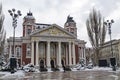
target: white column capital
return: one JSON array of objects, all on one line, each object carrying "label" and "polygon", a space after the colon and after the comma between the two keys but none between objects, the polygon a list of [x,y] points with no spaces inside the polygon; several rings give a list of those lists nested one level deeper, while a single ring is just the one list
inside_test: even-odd
[{"label": "white column capital", "polygon": [[51,41],[47,41],[47,44],[50,45]]},{"label": "white column capital", "polygon": [[71,41],[69,41],[69,44],[71,44]]},{"label": "white column capital", "polygon": [[34,41],[37,43],[40,41],[38,40]]},{"label": "white column capital", "polygon": [[61,41],[58,41],[58,43],[61,43]]},{"label": "white column capital", "polygon": [[35,40],[31,40],[31,42],[35,42]]},{"label": "white column capital", "polygon": [[71,42],[74,44],[75,44],[75,41]]}]

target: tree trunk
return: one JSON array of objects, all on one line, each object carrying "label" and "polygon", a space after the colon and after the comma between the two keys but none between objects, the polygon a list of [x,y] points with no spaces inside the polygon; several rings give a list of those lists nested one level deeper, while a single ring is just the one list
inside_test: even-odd
[{"label": "tree trunk", "polygon": [[95,51],[95,66],[99,66],[99,50],[97,48]]}]

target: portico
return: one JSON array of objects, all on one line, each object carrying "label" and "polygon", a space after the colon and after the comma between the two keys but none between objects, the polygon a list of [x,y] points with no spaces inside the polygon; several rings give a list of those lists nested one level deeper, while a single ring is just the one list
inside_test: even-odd
[{"label": "portico", "polygon": [[[59,41],[41,41],[35,40],[37,41],[32,41],[32,48],[31,63],[37,66],[41,65],[40,64],[41,59],[44,63],[44,66],[49,67],[53,66],[53,67],[55,66],[62,67],[62,65],[70,65],[68,66],[74,65],[76,64],[75,53],[75,45],[74,41],[70,42],[71,41],[66,42],[68,41],[65,42],[57,40]],[[34,50],[35,49],[37,50]],[[62,64],[63,63],[65,64]]]}]

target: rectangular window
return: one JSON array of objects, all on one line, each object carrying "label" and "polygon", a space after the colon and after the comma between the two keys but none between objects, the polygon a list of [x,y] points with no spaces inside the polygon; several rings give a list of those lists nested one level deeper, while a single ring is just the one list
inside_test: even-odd
[{"label": "rectangular window", "polygon": [[31,33],[31,29],[27,29],[27,34],[30,34]]},{"label": "rectangular window", "polygon": [[19,59],[21,56],[20,52],[21,53],[20,47],[17,47],[16,50],[16,55]]},{"label": "rectangular window", "polygon": [[27,44],[26,49],[26,58],[31,58],[31,45],[29,44]]}]

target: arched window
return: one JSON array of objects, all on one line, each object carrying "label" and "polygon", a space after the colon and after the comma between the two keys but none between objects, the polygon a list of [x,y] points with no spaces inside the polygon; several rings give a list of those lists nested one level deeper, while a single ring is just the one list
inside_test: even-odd
[{"label": "arched window", "polygon": [[30,34],[32,30],[28,28],[27,31],[28,36]]}]

